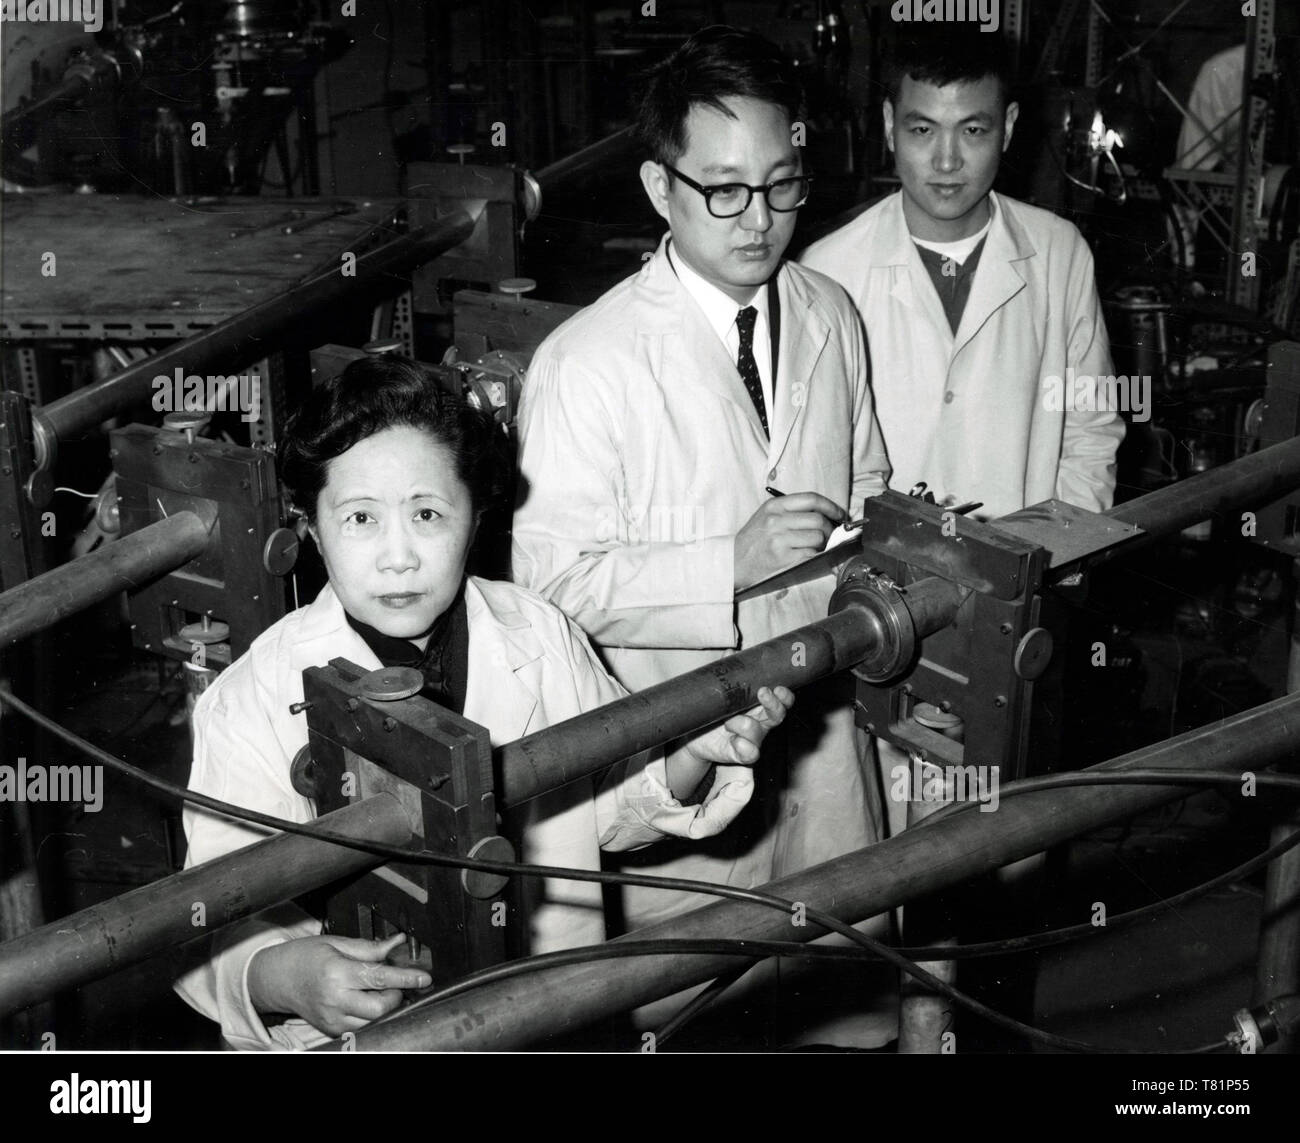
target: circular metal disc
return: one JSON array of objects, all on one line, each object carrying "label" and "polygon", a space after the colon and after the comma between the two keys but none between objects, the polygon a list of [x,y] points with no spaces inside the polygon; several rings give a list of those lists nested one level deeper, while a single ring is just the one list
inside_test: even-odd
[{"label": "circular metal disc", "polygon": [[304,797],[316,798],[320,795],[316,785],[316,775],[309,745],[303,745],[295,755],[291,763],[291,782],[295,790]]},{"label": "circular metal disc", "polygon": [[[510,879],[505,875],[463,868],[461,875],[463,887],[468,895],[480,900],[485,900],[498,895]],[[512,862],[516,859],[510,842],[497,834],[479,840],[470,850],[467,856],[472,859]]]},{"label": "circular metal disc", "polygon": [[1020,678],[1031,681],[1040,677],[1049,665],[1053,650],[1053,639],[1050,632],[1042,628],[1031,628],[1022,638],[1016,650],[1013,662],[1014,670]]},{"label": "circular metal disc", "polygon": [[270,534],[265,544],[262,556],[265,569],[273,575],[283,576],[289,573],[295,565],[299,550],[299,540],[296,532],[287,528],[278,528]]},{"label": "circular metal disc", "polygon": [[363,676],[357,683],[358,690],[363,697],[377,701],[394,701],[410,697],[418,693],[425,684],[424,677],[419,670],[409,667],[387,667],[372,671]]},{"label": "circular metal disc", "polygon": [[229,640],[229,626],[223,622],[213,620],[206,629],[201,623],[193,623],[184,625],[178,632],[179,637],[188,643],[213,644],[225,642]]}]

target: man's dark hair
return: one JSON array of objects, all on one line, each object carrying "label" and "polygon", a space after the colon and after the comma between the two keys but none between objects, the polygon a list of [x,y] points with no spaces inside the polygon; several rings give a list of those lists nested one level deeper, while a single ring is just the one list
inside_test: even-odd
[{"label": "man's dark hair", "polygon": [[1003,105],[1010,101],[1014,78],[1012,59],[1006,39],[1001,34],[981,32],[976,25],[945,25],[923,25],[900,35],[887,57],[883,73],[886,98],[892,103],[896,103],[903,78],[908,75],[913,81],[942,87],[955,83],[976,83],[991,75],[998,80]]},{"label": "man's dark hair", "polygon": [[803,95],[794,67],[775,44],[756,33],[716,24],[694,34],[667,58],[651,67],[639,77],[633,93],[637,112],[634,134],[656,162],[675,163],[686,148],[686,121],[693,106],[704,105],[730,115],[722,101],[728,97],[746,97],[774,104],[785,110],[792,122],[799,118]]},{"label": "man's dark hair", "polygon": [[337,376],[319,387],[290,420],[277,455],[281,478],[291,494],[293,504],[314,523],[318,498],[327,480],[329,463],[369,436],[392,427],[407,426],[423,431],[448,449],[454,460],[456,472],[470,493],[476,512],[492,509],[506,492],[510,466],[501,433],[490,416],[468,405],[462,398],[441,389],[436,378],[412,360],[386,354],[354,360]]}]

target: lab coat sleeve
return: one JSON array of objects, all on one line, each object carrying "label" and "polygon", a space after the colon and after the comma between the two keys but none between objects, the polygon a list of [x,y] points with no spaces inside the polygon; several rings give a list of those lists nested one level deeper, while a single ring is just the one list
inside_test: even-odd
[{"label": "lab coat sleeve", "polygon": [[864,327],[854,309],[846,333],[846,360],[850,373],[849,378],[853,402],[853,479],[849,512],[854,518],[861,515],[865,499],[879,495],[886,489],[890,471],[884,441],[875,413],[871,382],[870,360]]},{"label": "lab coat sleeve", "polygon": [[[327,1038],[298,1018],[268,1029],[249,997],[247,973],[253,957],[259,950],[300,937],[319,935],[321,923],[294,904],[284,903],[217,930],[201,948],[210,955],[180,976],[174,986],[179,995],[196,1010],[220,1024],[225,1041],[240,1049],[303,1047]],[[309,820],[289,782],[288,769],[260,712],[214,688],[200,700],[194,715],[195,753],[190,782],[191,789],[242,806],[298,821]],[[187,803],[183,817],[188,844],[187,869],[268,837],[270,832]]]},{"label": "lab coat sleeve", "polygon": [[[668,787],[665,753],[661,750],[645,751],[611,767],[596,783],[596,815],[599,847],[613,852],[638,849],[670,836],[698,839],[714,836],[724,830],[747,805],[753,793],[753,775],[749,766],[717,765],[709,794],[701,805],[683,806]],[[581,630],[566,619],[566,650],[582,710],[591,710],[625,696],[628,692],[602,668]]]},{"label": "lab coat sleeve", "polygon": [[[1116,451],[1125,434],[1125,424],[1110,398],[1114,395],[1104,381],[1114,373],[1109,344],[1095,285],[1093,258],[1081,238],[1075,235],[1076,251],[1071,268],[1066,303],[1069,328],[1066,383],[1072,375],[1076,386],[1081,378],[1093,378],[1097,400],[1067,402],[1055,494],[1058,499],[1090,511],[1104,511],[1112,506],[1116,479]],[[1072,412],[1071,405],[1083,405],[1084,409]],[[1091,403],[1094,411],[1086,410]]]},{"label": "lab coat sleeve", "polygon": [[650,648],[735,648],[738,639],[734,619],[734,536],[726,535],[672,542],[654,537],[651,521],[631,518],[620,445],[629,411],[622,407],[622,386],[594,376],[588,368],[542,347],[530,366],[519,413],[521,497],[513,525],[513,578],[550,599],[602,646]]}]

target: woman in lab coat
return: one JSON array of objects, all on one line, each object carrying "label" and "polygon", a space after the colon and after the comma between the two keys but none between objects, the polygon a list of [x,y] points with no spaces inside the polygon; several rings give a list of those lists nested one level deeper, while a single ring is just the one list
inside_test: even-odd
[{"label": "woman in lab coat", "polygon": [[[359,360],[316,394],[295,420],[281,455],[282,474],[297,504],[306,511],[330,581],[314,602],[273,625],[203,695],[194,711],[195,751],[190,787],[212,796],[298,822],[312,820],[316,808],[290,784],[290,761],[308,739],[306,717],[289,709],[303,698],[302,670],[341,656],[368,670],[405,661],[420,668],[437,700],[486,727],[495,746],[621,697],[625,692],[601,667],[580,631],[553,606],[525,589],[464,574],[478,519],[506,482],[490,424],[459,401],[448,397],[413,363],[385,357]],[[383,963],[396,943],[322,936],[318,920],[290,902],[218,931],[205,961],[183,974],[175,988],[188,1003],[221,1024],[226,1042],[240,1048],[307,1047],[361,1026],[398,1007],[402,989],[429,986],[427,973]],[[700,735],[669,755],[646,753],[531,803],[522,843],[524,860],[597,870],[600,848],[630,851],[667,836],[702,839],[719,833],[749,801],[759,744],[793,701],[790,691],[762,689],[758,708]],[[546,881],[529,919],[533,952],[598,942],[605,937],[598,884]],[[266,831],[189,805],[184,814],[190,867],[258,840]]]}]

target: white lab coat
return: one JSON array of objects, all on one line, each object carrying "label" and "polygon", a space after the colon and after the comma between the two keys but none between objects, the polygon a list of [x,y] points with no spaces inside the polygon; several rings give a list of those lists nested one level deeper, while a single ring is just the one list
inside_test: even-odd
[{"label": "white lab coat", "polygon": [[[551,599],[584,628],[623,685],[637,691],[825,616],[834,577],[735,604],[733,537],[766,499],[765,485],[787,492],[816,491],[856,514],[866,497],[883,492],[885,461],[873,411],[866,353],[859,321],[843,291],[819,275],[789,264],[780,269],[781,333],[770,443],[732,359],[667,260],[666,239],[642,269],[561,326],[543,342],[530,363],[519,413],[521,500],[514,519],[513,577]],[[880,802],[869,803],[864,781],[865,742],[856,729],[842,688],[802,691],[789,718],[791,755],[789,767],[760,765],[759,786],[775,785],[728,834],[683,853],[636,862],[638,870],[752,887],[869,844],[880,836]],[[636,928],[699,904],[697,897],[633,888],[623,891],[626,926]]]},{"label": "white lab coat", "polygon": [[[341,657],[369,670],[382,664],[350,625],[333,590],[328,585],[311,605],[291,613],[268,630],[201,696],[194,715],[196,750],[189,786],[212,796],[301,823],[315,818],[314,803],[293,790],[289,769],[294,755],[308,740],[306,715],[289,713],[289,705],[303,699],[302,670]],[[601,667],[580,631],[553,606],[520,587],[470,577],[465,590],[469,631],[468,686],[463,716],[488,728],[494,747],[624,696],[625,692]],[[667,789],[662,754],[641,754],[612,768],[600,781],[582,780],[530,803],[522,860],[592,870],[600,868],[599,848],[630,850],[670,836],[705,837],[726,826],[748,802],[754,785],[746,767],[720,766],[705,807],[682,807]],[[238,1048],[308,1047],[327,1039],[300,1018],[267,1028],[249,1001],[246,974],[253,955],[263,947],[321,932],[318,921],[290,902],[215,932],[211,957],[178,979],[176,989],[191,1006],[221,1024],[226,1041]],[[533,952],[601,942],[606,937],[599,884],[547,881],[544,899],[530,916]],[[187,804],[183,817],[189,845],[186,866],[193,866],[259,840],[269,832]]]},{"label": "white lab coat", "polygon": [[1117,411],[1067,412],[1045,398],[1044,379],[1110,376],[1114,370],[1095,285],[1092,255],[1075,226],[1047,211],[992,193],[993,220],[957,334],[953,335],[939,299],[908,230],[899,191],[809,248],[800,261],[840,282],[854,300],[867,328],[877,413],[892,469],[891,487],[904,493],[923,480],[941,502],[982,501],[977,517],[991,519],[1053,497],[1096,512],[1111,506],[1115,483],[1115,453],[1125,431]]}]

